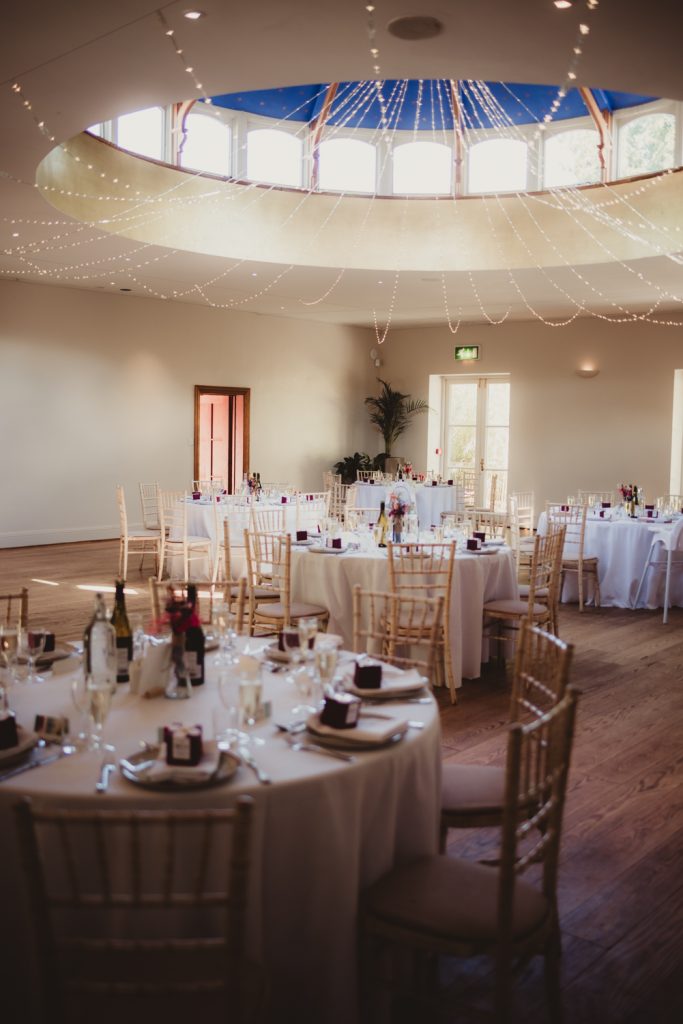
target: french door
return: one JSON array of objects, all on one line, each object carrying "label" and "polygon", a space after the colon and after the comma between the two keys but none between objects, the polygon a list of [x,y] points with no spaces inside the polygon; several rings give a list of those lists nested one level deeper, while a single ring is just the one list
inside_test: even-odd
[{"label": "french door", "polygon": [[492,477],[496,475],[496,505],[500,508],[507,494],[509,440],[510,379],[507,374],[486,376],[461,376],[444,378],[441,471],[444,478],[462,478],[472,494],[475,507],[489,507]]},{"label": "french door", "polygon": [[221,479],[229,494],[237,492],[249,465],[249,409],[250,389],[195,385],[194,478],[198,480]]}]

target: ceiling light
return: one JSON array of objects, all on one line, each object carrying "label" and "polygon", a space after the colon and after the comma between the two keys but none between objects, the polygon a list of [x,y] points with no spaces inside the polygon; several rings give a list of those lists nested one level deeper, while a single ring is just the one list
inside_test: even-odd
[{"label": "ceiling light", "polygon": [[183,12],[183,17],[189,20],[195,21],[200,19],[206,16],[206,12],[197,9],[194,9]]},{"label": "ceiling light", "polygon": [[573,0],[554,0],[554,6],[559,9],[567,9],[571,7],[573,3]]}]

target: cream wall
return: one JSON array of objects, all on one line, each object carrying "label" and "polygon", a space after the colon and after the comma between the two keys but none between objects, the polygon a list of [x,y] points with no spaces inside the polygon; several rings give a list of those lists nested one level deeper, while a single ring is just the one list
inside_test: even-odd
[{"label": "cream wall", "polygon": [[[580,488],[613,489],[622,481],[637,482],[651,497],[669,491],[674,370],[683,367],[683,329],[644,324],[614,324],[592,319],[579,319],[566,327],[552,328],[537,322],[513,322],[500,325],[463,325],[454,337],[446,327],[393,330],[382,348],[382,374],[396,389],[427,399],[430,374],[511,373],[511,422],[510,487],[519,490],[534,489],[538,508],[548,499],[558,500]],[[428,416],[418,417],[396,447],[396,453],[411,458],[416,466],[426,464]],[[454,344],[481,344],[482,357],[473,370],[454,363]],[[582,379],[573,372],[584,360],[601,368],[598,377]]]},{"label": "cream wall", "polygon": [[370,434],[362,401],[373,385],[366,330],[302,322],[124,295],[15,283],[0,283],[0,433],[3,451],[0,514],[0,547],[118,536],[115,483],[125,484],[131,521],[139,520],[138,480],[157,481],[169,488],[187,488],[193,474],[193,386],[197,384],[251,387],[251,465],[265,479],[287,480],[307,489],[321,489],[321,472],[342,456],[366,446]]}]

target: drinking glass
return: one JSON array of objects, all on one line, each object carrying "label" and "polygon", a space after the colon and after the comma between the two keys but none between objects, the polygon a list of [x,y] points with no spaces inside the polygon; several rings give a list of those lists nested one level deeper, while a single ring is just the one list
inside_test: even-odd
[{"label": "drinking glass", "polygon": [[43,627],[33,627],[30,629],[22,629],[20,632],[20,642],[21,652],[26,656],[28,663],[28,671],[27,682],[30,684],[40,683],[44,682],[44,677],[40,675],[36,672],[36,662],[44,650],[47,636],[49,631]]},{"label": "drinking glass", "polygon": [[219,642],[219,652],[216,660],[218,664],[227,665],[230,661],[236,635],[234,626],[235,618],[228,602],[218,601],[213,604],[211,618],[212,628]]},{"label": "drinking glass", "polygon": [[301,656],[304,661],[311,660],[310,647],[311,641],[315,639],[319,625],[317,617],[312,616],[298,619],[298,633]]},{"label": "drinking glass", "polygon": [[3,673],[6,685],[10,685],[14,680],[14,670],[18,653],[19,639],[19,628],[0,624],[0,663],[3,667],[5,671]]},{"label": "drinking glass", "polygon": [[87,673],[82,673],[71,683],[71,695],[74,706],[83,719],[87,720],[87,729],[79,725],[74,740],[74,744],[77,748],[82,745],[86,746],[88,750],[102,750],[107,748],[103,741],[103,728],[109,712],[112,696],[111,686],[107,684],[102,684],[95,680]]},{"label": "drinking glass", "polygon": [[216,708],[213,715],[214,735],[216,742],[219,746],[225,745],[229,748],[237,748],[241,744],[247,743],[249,739],[248,735],[239,729],[240,719],[240,698],[238,681],[234,670],[221,666],[218,677],[218,691],[222,708]]},{"label": "drinking glass", "polygon": [[316,677],[322,692],[327,688],[332,686],[338,663],[338,651],[336,642],[324,637],[324,635],[320,635],[316,639],[314,651]]}]

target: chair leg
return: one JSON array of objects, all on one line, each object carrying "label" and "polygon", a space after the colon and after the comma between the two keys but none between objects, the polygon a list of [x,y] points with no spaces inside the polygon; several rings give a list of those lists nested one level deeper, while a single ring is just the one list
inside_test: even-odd
[{"label": "chair leg", "polygon": [[643,588],[647,572],[650,566],[650,561],[649,556],[640,579],[638,587],[632,607],[635,609],[638,607],[638,603],[640,598],[642,588]]},{"label": "chair leg", "polygon": [[667,560],[665,586],[664,605],[663,624],[667,624],[668,620],[668,616],[670,595],[671,568],[672,558],[672,549],[669,549],[667,556]]},{"label": "chair leg", "polygon": [[507,1024],[511,1016],[511,998],[513,977],[512,972],[512,962],[508,952],[499,952],[496,962],[494,1013],[496,1024]]},{"label": "chair leg", "polygon": [[583,593],[584,581],[583,565],[579,563],[577,575],[578,583],[579,605],[579,611],[583,613],[584,607]]},{"label": "chair leg", "polygon": [[547,1003],[548,1001],[549,1019],[555,1024],[563,1024],[563,1010],[561,994],[561,977],[560,973],[561,955],[561,941],[558,927],[556,927],[546,947],[544,961],[544,975]]}]

